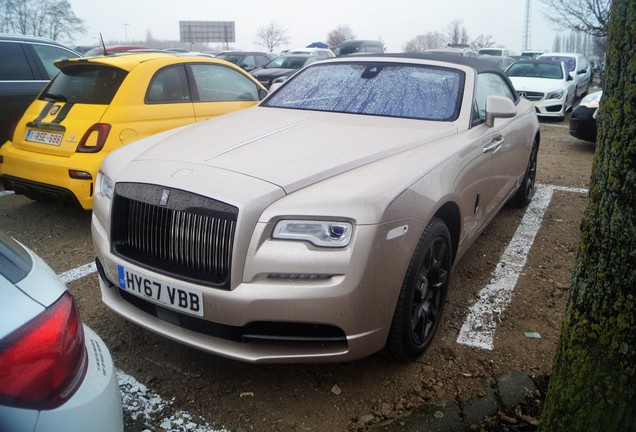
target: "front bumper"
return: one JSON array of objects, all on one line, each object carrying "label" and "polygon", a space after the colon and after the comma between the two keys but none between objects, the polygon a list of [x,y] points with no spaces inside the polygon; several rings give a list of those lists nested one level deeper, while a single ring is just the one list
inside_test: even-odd
[{"label": "front bumper", "polygon": [[565,97],[561,99],[555,99],[543,100],[534,102],[536,112],[538,116],[547,117],[551,117],[564,118],[566,111],[566,102]]},{"label": "front bumper", "polygon": [[571,135],[582,140],[590,142],[596,142],[597,136],[597,125],[595,117],[594,119],[594,114],[598,108],[589,108],[585,106],[579,106],[574,110],[570,119],[570,126],[569,131]]},{"label": "front bumper", "polygon": [[[111,254],[107,233],[93,213],[92,230],[100,277],[100,286],[103,302],[121,316],[149,330],[176,341],[210,353],[246,362],[306,363],[351,361],[371,355],[384,347],[407,266],[414,246],[407,236],[386,242],[387,232],[395,226],[358,226],[353,248],[339,253],[332,263],[320,263],[319,268],[343,269],[324,279],[304,280],[280,277],[283,268],[292,273],[294,266],[317,267],[309,261],[308,245],[301,242],[265,241],[248,257],[240,280],[230,290],[204,286],[154,272]],[[130,294],[118,285],[118,265],[173,287],[202,292],[204,317],[191,316]],[[262,232],[256,232],[252,238],[263,239]],[[382,252],[378,252],[377,242],[383,242]]]}]

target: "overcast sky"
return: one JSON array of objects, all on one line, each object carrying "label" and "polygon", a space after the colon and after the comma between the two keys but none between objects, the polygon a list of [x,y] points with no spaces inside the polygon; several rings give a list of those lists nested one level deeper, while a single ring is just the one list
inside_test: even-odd
[{"label": "overcast sky", "polygon": [[[471,38],[484,34],[491,35],[496,44],[521,52],[526,0],[313,0],[109,0],[103,2],[92,0],[70,0],[74,13],[86,23],[88,32],[75,40],[75,45],[97,45],[100,31],[106,41],[130,41],[145,40],[148,30],[155,39],[179,40],[179,21],[235,21],[236,40],[229,48],[248,50],[265,49],[255,43],[257,29],[273,21],[288,31],[289,44],[278,49],[301,47],[315,41],[326,41],[328,32],[341,25],[349,25],[357,39],[381,39],[389,51],[401,52],[406,42],[421,34],[434,31],[447,32],[450,23],[456,19],[461,19]],[[551,49],[557,31],[548,24],[544,17],[544,4],[534,0],[531,17],[531,49]]]}]

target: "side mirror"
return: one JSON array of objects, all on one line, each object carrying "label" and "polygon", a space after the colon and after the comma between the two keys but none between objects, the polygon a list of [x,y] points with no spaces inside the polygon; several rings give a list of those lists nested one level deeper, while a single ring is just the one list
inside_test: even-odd
[{"label": "side mirror", "polygon": [[268,91],[263,89],[259,89],[258,93],[259,97],[259,100],[262,100],[269,94]]},{"label": "side mirror", "polygon": [[569,74],[567,76],[567,81],[572,81],[574,80],[572,76]]},{"label": "side mirror", "polygon": [[514,117],[517,113],[516,107],[512,101],[505,97],[492,95],[487,97],[486,104],[486,119],[485,124],[489,127],[493,127],[496,118],[509,118]]}]

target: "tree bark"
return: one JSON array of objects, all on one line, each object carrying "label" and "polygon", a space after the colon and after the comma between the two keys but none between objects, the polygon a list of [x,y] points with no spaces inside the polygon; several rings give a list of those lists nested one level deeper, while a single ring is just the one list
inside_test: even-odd
[{"label": "tree bark", "polygon": [[588,202],[581,226],[581,238],[571,284],[570,296],[541,421],[542,431],[577,431],[629,432],[636,431],[636,0],[613,0],[610,22],[604,92],[598,117],[599,134]]}]

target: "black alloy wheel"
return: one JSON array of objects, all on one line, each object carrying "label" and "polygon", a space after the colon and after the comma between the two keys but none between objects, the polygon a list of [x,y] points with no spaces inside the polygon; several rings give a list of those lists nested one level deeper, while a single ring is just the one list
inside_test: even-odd
[{"label": "black alloy wheel", "polygon": [[400,360],[412,360],[424,353],[432,341],[441,321],[449,284],[452,264],[452,255],[449,231],[442,220],[434,218],[428,226],[420,240],[411,261],[400,293],[387,343],[387,348],[391,356]]},{"label": "black alloy wheel", "polygon": [[513,199],[513,203],[517,206],[521,207],[525,207],[531,202],[536,190],[535,185],[537,166],[538,142],[535,140],[532,147],[531,153],[523,180]]}]

